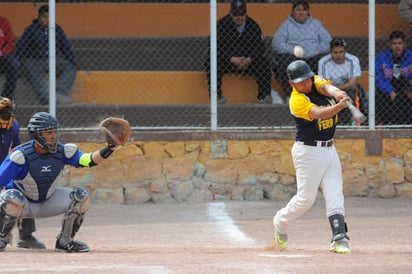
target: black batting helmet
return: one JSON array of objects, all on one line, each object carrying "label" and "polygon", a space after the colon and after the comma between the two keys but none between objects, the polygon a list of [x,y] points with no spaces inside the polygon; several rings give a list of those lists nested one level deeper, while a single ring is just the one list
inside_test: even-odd
[{"label": "black batting helmet", "polygon": [[34,139],[36,143],[40,145],[44,149],[45,149],[50,153],[55,153],[57,150],[57,142],[51,145],[46,142],[45,138],[40,135],[40,132],[43,131],[53,129],[58,129],[58,124],[57,119],[50,114],[46,112],[38,112],[33,115],[30,119],[28,125],[28,131],[30,138]]},{"label": "black batting helmet", "polygon": [[288,65],[287,69],[287,73],[289,80],[290,80],[294,83],[299,83],[305,80],[314,76],[314,74],[311,70],[309,66],[305,61],[301,60],[296,60]]}]

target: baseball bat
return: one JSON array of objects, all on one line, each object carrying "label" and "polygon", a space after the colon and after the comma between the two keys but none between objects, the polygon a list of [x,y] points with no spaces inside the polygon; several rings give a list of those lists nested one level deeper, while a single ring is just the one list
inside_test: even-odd
[{"label": "baseball bat", "polygon": [[361,123],[365,122],[367,118],[366,117],[363,113],[356,108],[353,104],[348,101],[346,101],[346,105],[347,104],[349,109],[353,116],[356,120],[357,121]]}]

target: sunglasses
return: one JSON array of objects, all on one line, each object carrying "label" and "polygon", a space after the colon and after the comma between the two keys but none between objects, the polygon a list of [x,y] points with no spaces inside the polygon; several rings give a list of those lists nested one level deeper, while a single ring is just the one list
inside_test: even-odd
[{"label": "sunglasses", "polygon": [[332,39],[332,41],[330,43],[330,47],[341,46],[346,47],[347,45],[346,41],[344,39],[340,38],[334,38],[336,39]]},{"label": "sunglasses", "polygon": [[238,17],[242,17],[246,15],[246,12],[236,12],[238,13],[233,13],[232,16]]}]

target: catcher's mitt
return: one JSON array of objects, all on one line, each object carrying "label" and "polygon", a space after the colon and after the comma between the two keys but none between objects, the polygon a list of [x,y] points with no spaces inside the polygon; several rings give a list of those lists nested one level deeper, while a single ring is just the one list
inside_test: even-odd
[{"label": "catcher's mitt", "polygon": [[105,119],[99,124],[99,128],[102,135],[107,141],[111,145],[122,145],[126,144],[131,134],[131,129],[130,125],[128,121],[124,119],[115,117],[110,117]]}]

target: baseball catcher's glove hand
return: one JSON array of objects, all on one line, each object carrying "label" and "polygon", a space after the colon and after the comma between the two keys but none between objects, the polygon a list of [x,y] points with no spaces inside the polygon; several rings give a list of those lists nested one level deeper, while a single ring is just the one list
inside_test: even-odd
[{"label": "baseball catcher's glove hand", "polygon": [[126,144],[131,134],[131,129],[130,125],[128,121],[124,119],[115,117],[110,117],[105,119],[100,123],[99,128],[101,133],[110,145],[122,145]]}]

